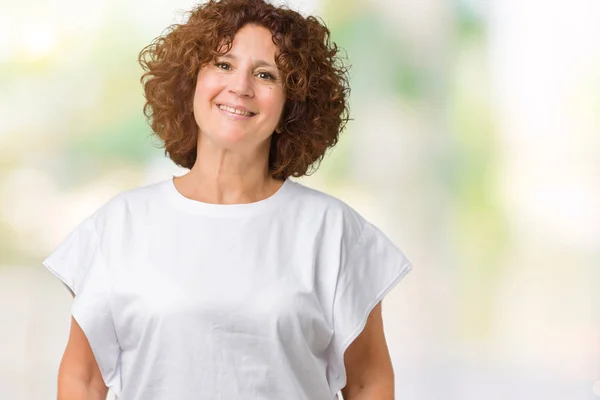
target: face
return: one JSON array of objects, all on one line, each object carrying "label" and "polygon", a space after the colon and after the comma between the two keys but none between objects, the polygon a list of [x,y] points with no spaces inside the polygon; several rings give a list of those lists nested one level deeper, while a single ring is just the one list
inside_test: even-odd
[{"label": "face", "polygon": [[280,74],[275,63],[277,47],[273,42],[271,32],[262,26],[246,25],[237,32],[230,51],[202,68],[198,75],[194,98],[194,113],[196,122],[200,129],[199,134],[202,138],[206,138],[223,147],[249,146],[254,148],[266,143],[278,126],[285,102],[285,93]]}]

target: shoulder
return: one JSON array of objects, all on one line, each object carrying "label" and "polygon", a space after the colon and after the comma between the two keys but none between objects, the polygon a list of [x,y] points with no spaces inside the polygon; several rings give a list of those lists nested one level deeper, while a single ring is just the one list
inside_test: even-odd
[{"label": "shoulder", "polygon": [[96,230],[102,230],[108,226],[117,222],[122,223],[129,220],[143,218],[159,205],[166,181],[166,180],[136,187],[117,193],[92,213],[89,218]]},{"label": "shoulder", "polygon": [[340,234],[349,242],[356,242],[368,222],[362,215],[345,201],[328,193],[309,187],[294,181],[292,186],[293,188],[292,205],[302,217],[309,219],[318,220],[329,227],[339,231]]},{"label": "shoulder", "polygon": [[143,204],[151,202],[159,196],[164,189],[164,188],[168,180],[161,180],[161,181],[132,188],[119,193],[109,200],[108,203],[123,204]]},{"label": "shoulder", "polygon": [[310,205],[313,209],[322,211],[325,210],[332,212],[338,212],[350,217],[359,217],[359,213],[343,200],[325,192],[305,185],[296,181],[292,181],[292,189],[293,199],[295,203],[300,203],[306,205]]}]

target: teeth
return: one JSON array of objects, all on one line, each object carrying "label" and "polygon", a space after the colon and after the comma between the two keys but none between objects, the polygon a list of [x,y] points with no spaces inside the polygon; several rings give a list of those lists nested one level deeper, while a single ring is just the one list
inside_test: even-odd
[{"label": "teeth", "polygon": [[240,110],[226,106],[222,105],[217,106],[222,110],[229,111],[227,112],[234,113],[240,115],[246,116],[250,116],[254,115],[253,113]]}]

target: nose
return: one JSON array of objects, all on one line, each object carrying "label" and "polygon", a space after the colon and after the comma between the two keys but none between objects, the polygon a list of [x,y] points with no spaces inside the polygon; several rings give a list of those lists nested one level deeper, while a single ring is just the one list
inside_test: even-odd
[{"label": "nose", "polygon": [[239,96],[244,97],[252,97],[253,95],[252,83],[250,74],[246,70],[240,69],[230,76],[229,91]]}]

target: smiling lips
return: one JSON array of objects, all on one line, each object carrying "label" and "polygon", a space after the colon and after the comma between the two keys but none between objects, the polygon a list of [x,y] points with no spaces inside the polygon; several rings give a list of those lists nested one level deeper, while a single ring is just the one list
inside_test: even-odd
[{"label": "smiling lips", "polygon": [[230,114],[235,114],[236,116],[251,117],[257,114],[244,109],[236,108],[220,104],[217,104],[217,107],[221,110],[226,112]]}]

